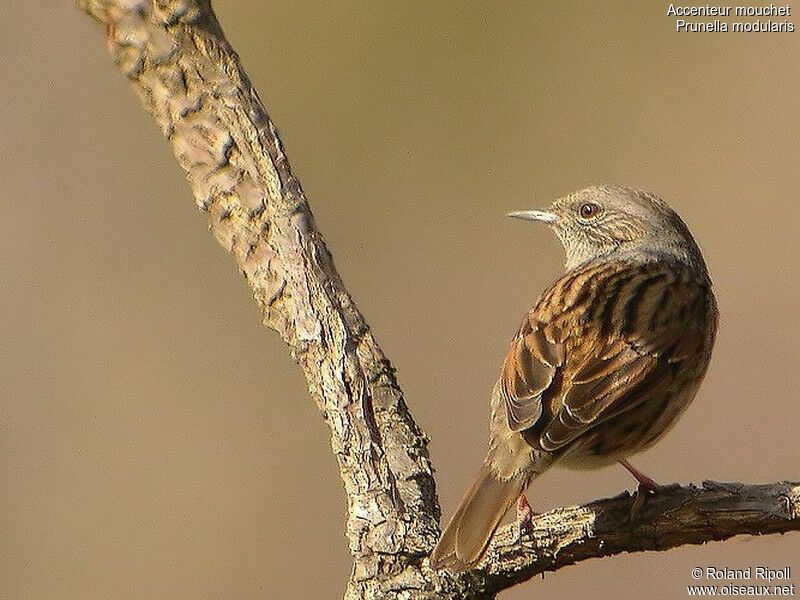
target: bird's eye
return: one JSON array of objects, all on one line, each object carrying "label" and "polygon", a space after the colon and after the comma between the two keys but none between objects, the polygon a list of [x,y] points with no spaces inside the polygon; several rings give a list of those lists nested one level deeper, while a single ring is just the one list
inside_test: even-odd
[{"label": "bird's eye", "polygon": [[601,208],[598,204],[589,202],[591,203],[585,203],[580,206],[579,211],[580,216],[585,219],[589,219],[597,216],[601,212]]}]

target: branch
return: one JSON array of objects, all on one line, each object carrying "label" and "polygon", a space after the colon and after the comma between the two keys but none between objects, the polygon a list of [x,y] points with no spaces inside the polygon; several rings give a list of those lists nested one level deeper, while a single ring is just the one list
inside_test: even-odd
[{"label": "branch", "polygon": [[179,163],[186,172],[197,206],[208,215],[209,227],[220,244],[233,255],[262,311],[264,324],[280,334],[304,372],[308,388],[330,428],[331,441],[348,500],[347,536],[355,564],[350,593],[358,596],[381,580],[409,569],[409,557],[427,555],[438,537],[439,509],[425,437],[407,410],[395,373],[341,281],[297,179],[292,174],[274,126],[224,34],[207,0],[77,0],[77,5],[105,27],[108,48],[168,140]]},{"label": "branch", "polygon": [[529,579],[537,574],[558,569],[587,559],[609,556],[620,553],[652,550],[661,551],[687,544],[703,544],[710,541],[719,541],[743,534],[759,535],[800,531],[800,482],[786,482],[752,485],[706,481],[701,488],[671,486],[647,497],[644,506],[635,518],[631,519],[632,497],[626,493],[615,498],[595,501],[583,506],[557,509],[535,517],[532,534],[520,541],[516,526],[506,527],[495,536],[484,572],[487,589],[496,592]]},{"label": "branch", "polygon": [[297,179],[293,176],[276,130],[206,0],[76,0],[77,5],[105,28],[108,48],[170,143],[179,164],[185,170],[197,206],[207,214],[210,231],[235,260],[262,311],[264,324],[280,334],[303,371],[311,394],[330,428],[331,442],[348,500],[347,534],[354,564],[346,598],[493,598],[497,592],[540,573],[590,558],[626,551],[662,550],[683,544],[722,539],[742,533],[761,534],[800,529],[799,484],[706,484],[703,489],[675,488],[648,499],[635,524],[630,521],[630,498],[605,499],[582,507],[557,509],[537,518],[532,538],[518,540],[509,527],[497,535],[483,568],[460,576],[430,570],[426,558],[439,536],[439,508],[426,439],[407,408],[394,371],[340,279]]}]

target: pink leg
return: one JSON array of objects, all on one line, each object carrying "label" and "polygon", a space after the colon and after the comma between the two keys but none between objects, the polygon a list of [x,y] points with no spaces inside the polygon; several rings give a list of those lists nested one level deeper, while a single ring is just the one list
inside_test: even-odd
[{"label": "pink leg", "polygon": [[638,482],[638,487],[635,499],[631,508],[631,513],[632,519],[640,511],[644,504],[645,497],[648,492],[654,493],[660,488],[654,480],[643,473],[633,466],[625,458],[618,461],[631,473]]},{"label": "pink leg", "polygon": [[629,471],[638,482],[638,488],[640,492],[655,492],[659,489],[659,485],[654,480],[643,473],[624,459],[620,459],[619,463]]},{"label": "pink leg", "polygon": [[524,492],[522,493],[517,500],[517,521],[520,527],[521,532],[524,532],[529,534],[533,531],[532,520],[533,512]]}]

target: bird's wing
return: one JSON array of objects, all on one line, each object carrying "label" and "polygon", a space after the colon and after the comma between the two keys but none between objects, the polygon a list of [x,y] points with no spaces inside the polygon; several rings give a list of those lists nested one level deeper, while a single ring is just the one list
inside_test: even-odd
[{"label": "bird's wing", "polygon": [[501,390],[505,400],[508,424],[512,431],[523,431],[536,423],[542,414],[542,394],[553,387],[556,374],[564,365],[564,343],[548,340],[536,321],[526,318],[519,332],[513,340],[505,360],[501,380]]},{"label": "bird's wing", "polygon": [[544,450],[554,451],[567,445],[591,427],[637,405],[668,387],[682,360],[700,355],[707,330],[707,288],[705,283],[688,276],[683,269],[655,263],[648,266],[596,265],[565,275],[550,288],[526,317],[507,354],[501,378],[501,387],[506,403],[509,427],[516,431],[531,430]]}]

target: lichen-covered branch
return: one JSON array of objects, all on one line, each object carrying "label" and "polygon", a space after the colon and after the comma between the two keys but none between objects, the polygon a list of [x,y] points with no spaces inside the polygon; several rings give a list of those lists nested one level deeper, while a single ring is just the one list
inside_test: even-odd
[{"label": "lichen-covered branch", "polygon": [[76,0],[78,6],[103,26],[109,51],[170,143],[175,156],[187,175],[197,206],[208,215],[210,231],[238,264],[262,311],[264,324],[280,334],[304,372],[311,394],[328,424],[348,502],[347,534],[354,564],[346,598],[493,598],[498,591],[539,573],[592,557],[722,539],[741,533],[767,533],[799,529],[797,484],[754,486],[714,484],[703,489],[677,488],[649,499],[635,523],[629,519],[630,499],[619,498],[550,512],[537,518],[533,538],[517,541],[512,527],[498,533],[482,569],[458,576],[430,570],[426,558],[439,536],[439,509],[426,440],[407,408],[393,370],[340,279],[297,179],[293,176],[273,124],[216,19],[209,0]]}]

